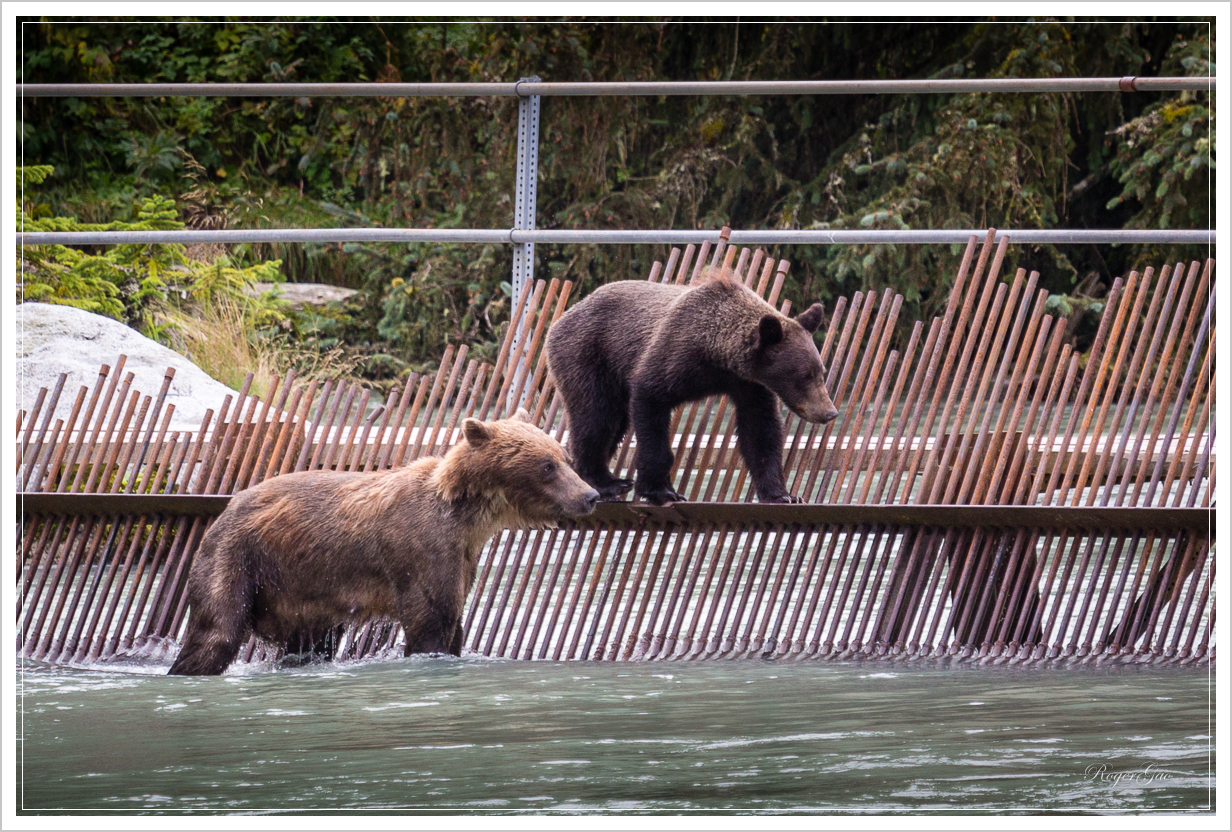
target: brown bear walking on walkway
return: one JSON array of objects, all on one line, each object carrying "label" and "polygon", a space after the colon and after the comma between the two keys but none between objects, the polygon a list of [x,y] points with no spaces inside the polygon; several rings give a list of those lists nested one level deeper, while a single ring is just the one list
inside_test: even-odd
[{"label": "brown bear walking on walkway", "polygon": [[739,448],[761,502],[799,502],[786,491],[782,467],[784,433],[778,400],[806,421],[825,424],[838,415],[824,384],[822,363],[812,336],[822,321],[823,309],[815,303],[794,319],[782,315],[750,289],[728,275],[718,275],[691,287],[640,281],[622,281],[601,286],[557,321],[548,334],[549,365],[567,410],[571,458],[577,472],[607,499],[625,493],[633,483],[613,477],[608,464],[632,421],[637,443],[636,495],[658,505],[684,499],[672,487],[669,477],[673,459],[669,434],[672,410],[679,404],[725,393],[735,405]]},{"label": "brown bear walking on walkway", "polygon": [[191,675],[223,673],[251,632],[275,644],[285,644],[294,634],[327,632],[345,622],[386,615],[400,622],[405,632],[405,653],[460,653],[463,639],[462,612],[482,547],[500,528],[542,525],[592,512],[599,495],[570,468],[561,445],[530,423],[524,410],[515,418],[496,422],[464,421],[464,439],[443,457],[423,458],[404,468],[369,473],[305,472],[275,477],[236,495],[202,540],[189,576],[190,615],[184,645],[169,673]]}]

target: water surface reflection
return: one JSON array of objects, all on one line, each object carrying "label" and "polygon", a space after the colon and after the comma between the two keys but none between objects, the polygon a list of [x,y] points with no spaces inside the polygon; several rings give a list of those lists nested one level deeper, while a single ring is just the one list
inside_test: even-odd
[{"label": "water surface reflection", "polygon": [[249,668],[221,678],[165,678],[165,666],[57,670],[26,663],[19,672],[21,751],[18,792],[24,812],[283,812],[287,811],[574,812],[1074,812],[1209,811],[1213,795],[1213,681],[1199,671],[944,669],[733,662],[657,663],[524,663],[477,659],[415,658],[287,669]]}]

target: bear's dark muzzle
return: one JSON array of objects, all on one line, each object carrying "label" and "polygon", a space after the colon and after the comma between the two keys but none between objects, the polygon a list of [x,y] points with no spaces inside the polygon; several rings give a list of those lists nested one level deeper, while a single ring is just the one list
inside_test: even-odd
[{"label": "bear's dark muzzle", "polygon": [[819,408],[789,407],[790,410],[806,422],[825,425],[834,420],[839,414],[838,410],[832,403],[831,405]]},{"label": "bear's dark muzzle", "polygon": [[600,495],[598,491],[592,488],[582,497],[585,508],[585,514],[592,513],[600,497]]},{"label": "bear's dark muzzle", "polygon": [[594,511],[596,505],[600,498],[599,492],[592,488],[576,499],[570,501],[561,507],[565,514],[571,517],[578,517],[590,514]]}]

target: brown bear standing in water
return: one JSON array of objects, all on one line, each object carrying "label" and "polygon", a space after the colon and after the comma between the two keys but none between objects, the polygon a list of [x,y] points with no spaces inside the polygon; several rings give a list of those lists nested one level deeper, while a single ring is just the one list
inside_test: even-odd
[{"label": "brown bear standing in water", "polygon": [[838,415],[824,385],[822,362],[812,336],[822,322],[822,305],[814,304],[794,319],[784,316],[739,281],[722,274],[692,286],[667,285],[646,281],[620,281],[600,287],[553,324],[548,336],[549,366],[565,404],[570,434],[568,444],[575,470],[606,499],[625,493],[633,483],[612,477],[608,465],[631,421],[638,445],[636,495],[660,505],[683,499],[668,481],[673,458],[669,434],[672,410],[679,404],[725,393],[735,405],[739,448],[762,502],[799,502],[786,491],[782,467],[784,433],[778,400],[806,421],[825,424]]},{"label": "brown bear standing in water", "polygon": [[461,617],[481,549],[500,528],[540,525],[590,513],[599,495],[569,467],[562,446],[530,423],[524,410],[513,419],[487,423],[467,418],[464,439],[443,457],[423,458],[404,468],[369,473],[305,472],[276,477],[237,494],[204,537],[191,570],[188,587],[190,612],[185,643],[169,673],[189,675],[222,674],[251,632],[271,642],[284,645],[294,634],[328,632],[342,623],[382,615],[398,620],[405,630],[405,654],[438,652],[460,654],[463,638]]}]

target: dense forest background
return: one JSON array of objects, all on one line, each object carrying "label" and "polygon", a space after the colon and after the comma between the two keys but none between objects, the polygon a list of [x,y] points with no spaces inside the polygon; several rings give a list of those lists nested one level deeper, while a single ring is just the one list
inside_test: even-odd
[{"label": "dense forest background", "polygon": [[[544,98],[540,143],[538,228],[1057,228],[1206,228],[1211,222],[1214,95],[1202,92],[984,95]],[[21,76],[25,82],[508,81],[535,74],[544,80],[857,79],[993,77],[1213,75],[1214,22],[1170,19],[1114,23],[1067,19],[882,22],[762,22],[682,20],[513,22],[243,19],[77,21],[51,18],[21,21]],[[27,228],[146,227],[237,228],[335,226],[510,227],[518,104],[508,98],[26,98],[18,103],[23,191],[19,219]],[[502,245],[288,245],[25,251],[21,297],[82,305],[121,318],[173,344],[184,325],[165,310],[179,296],[207,304],[219,288],[278,273],[288,281],[324,282],[360,290],[341,307],[293,314],[266,301],[252,317],[249,338],[283,345],[293,364],[339,355],[354,373],[377,383],[435,364],[448,341],[490,352],[509,313],[511,249]],[[785,295],[798,304],[891,285],[906,295],[904,321],[933,315],[944,300],[961,255],[959,246],[779,246],[771,252],[794,263]],[[1038,269],[1054,310],[1075,316],[1080,343],[1113,277],[1147,265],[1208,255],[1204,247],[1012,246],[1012,265]],[[584,292],[605,281],[643,277],[666,246],[539,245],[535,275],[573,279]]]}]

